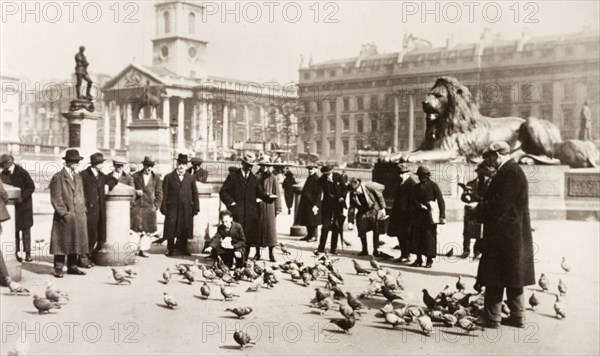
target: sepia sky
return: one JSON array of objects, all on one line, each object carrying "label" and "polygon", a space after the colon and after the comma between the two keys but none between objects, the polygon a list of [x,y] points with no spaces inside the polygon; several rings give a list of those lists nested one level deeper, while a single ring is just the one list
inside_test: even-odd
[{"label": "sepia sky", "polygon": [[[265,82],[274,80],[283,83],[297,81],[300,54],[304,54],[306,61],[311,53],[315,62],[357,56],[362,43],[372,42],[376,44],[380,53],[400,51],[404,33],[411,33],[438,46],[444,45],[448,35],[452,34],[456,43],[476,42],[484,28],[488,28],[508,39],[517,39],[525,28],[529,28],[534,37],[581,31],[586,23],[598,32],[599,1],[587,1],[519,1],[474,2],[394,1],[304,1],[275,3],[266,1],[258,1],[253,3],[228,1],[226,5],[232,12],[223,20],[222,1],[204,3],[214,14],[207,14],[199,30],[199,38],[208,42],[208,71],[210,75]],[[70,78],[74,68],[74,56],[79,45],[86,45],[90,72],[114,75],[135,59],[137,64],[151,64],[152,39],[155,34],[154,1],[118,2],[112,1],[78,2],[67,6],[62,2],[28,1],[26,6],[32,12],[24,16],[21,1],[2,1],[1,48],[0,60],[3,74],[35,81],[64,80]],[[73,6],[72,19],[69,18],[69,6]],[[274,9],[270,20],[269,9]]]}]

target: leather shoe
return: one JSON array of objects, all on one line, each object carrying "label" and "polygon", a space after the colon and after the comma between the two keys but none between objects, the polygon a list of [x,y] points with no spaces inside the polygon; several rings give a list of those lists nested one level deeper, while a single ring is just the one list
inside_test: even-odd
[{"label": "leather shoe", "polygon": [[432,268],[432,264],[434,263],[429,262],[431,263],[427,263],[425,266],[425,268]]},{"label": "leather shoe", "polygon": [[147,258],[149,257],[149,254],[148,253],[144,251],[140,251],[139,254],[139,256]]},{"label": "leather shoe", "polygon": [[63,273],[62,269],[56,269],[53,275],[54,277],[58,278],[62,278],[64,277],[64,273]]},{"label": "leather shoe", "polygon": [[461,260],[462,259],[465,259],[469,257],[470,252],[468,251],[464,251],[466,252],[462,252],[464,253],[460,255]]},{"label": "leather shoe", "polygon": [[169,257],[173,256],[173,251],[169,250],[167,250],[167,253],[166,251],[165,256]]},{"label": "leather shoe", "polygon": [[67,274],[76,275],[85,275],[86,273],[78,268],[77,266],[75,266],[68,268],[67,273]]},{"label": "leather shoe", "polygon": [[317,238],[315,237],[310,238],[307,242],[312,242],[310,243],[315,242],[317,241]]},{"label": "leather shoe", "polygon": [[18,254],[15,255],[17,262],[21,263],[23,260]]},{"label": "leather shoe", "polygon": [[362,251],[357,254],[359,256],[367,256],[370,254],[366,251]]},{"label": "leather shoe", "polygon": [[26,262],[32,262],[33,260],[30,254],[31,253],[27,253],[25,259]]},{"label": "leather shoe", "polygon": [[411,264],[409,265],[412,267],[422,267],[422,262],[418,261],[416,261]]},{"label": "leather shoe", "polygon": [[496,321],[490,320],[486,318],[481,317],[474,322],[477,326],[479,326],[483,328],[496,329],[500,327],[501,323]]},{"label": "leather shoe", "polygon": [[381,257],[381,255],[379,251],[378,250],[374,250],[373,252],[373,256],[376,257]]},{"label": "leather shoe", "polygon": [[519,318],[509,317],[507,318],[502,318],[501,324],[507,326],[509,326],[517,328],[524,328],[525,324],[525,322],[523,318]]},{"label": "leather shoe", "polygon": [[308,235],[300,239],[300,241],[309,241],[311,239]]},{"label": "leather shoe", "polygon": [[275,255],[270,255],[269,259],[270,259],[271,262],[276,262],[276,260],[274,256]]}]

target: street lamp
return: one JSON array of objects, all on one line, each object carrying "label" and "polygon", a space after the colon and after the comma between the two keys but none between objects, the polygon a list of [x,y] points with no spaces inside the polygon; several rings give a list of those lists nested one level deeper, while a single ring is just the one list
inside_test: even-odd
[{"label": "street lamp", "polygon": [[176,145],[176,141],[178,128],[178,124],[177,119],[175,115],[173,115],[170,122],[169,128],[172,136],[173,152],[173,168],[175,168],[175,159],[177,158]]}]

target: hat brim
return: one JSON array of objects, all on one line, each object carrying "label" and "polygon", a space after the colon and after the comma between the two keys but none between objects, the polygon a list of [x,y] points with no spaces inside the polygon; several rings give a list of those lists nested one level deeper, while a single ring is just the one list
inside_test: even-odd
[{"label": "hat brim", "polygon": [[84,158],[80,156],[81,157],[75,158],[77,157],[68,157],[64,156],[63,158],[62,156],[62,159],[68,162],[78,162],[84,159]]},{"label": "hat brim", "polygon": [[256,163],[254,162],[250,162],[246,160],[243,158],[239,159],[243,162],[244,162],[251,165],[256,165]]}]

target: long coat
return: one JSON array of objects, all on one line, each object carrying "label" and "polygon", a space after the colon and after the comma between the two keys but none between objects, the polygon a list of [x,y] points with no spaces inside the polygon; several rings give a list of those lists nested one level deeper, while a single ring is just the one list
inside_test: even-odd
[{"label": "long coat", "polygon": [[[343,182],[340,174],[334,172],[332,175],[332,182],[329,182],[326,173],[319,178],[319,183],[323,192],[323,197],[321,205],[322,207],[322,223],[325,224],[331,221],[341,230],[344,218],[343,213],[343,209],[347,207],[345,202],[348,190],[347,185]],[[344,201],[339,203],[340,198]]]},{"label": "long coat", "polygon": [[15,164],[12,175],[6,169],[1,174],[3,183],[8,184],[21,189],[21,197],[22,201],[15,204],[15,230],[24,230],[30,228],[33,224],[32,194],[35,190],[35,185],[31,177],[27,171],[20,166]]},{"label": "long coat", "polygon": [[293,189],[293,185],[297,184],[297,181],[291,172],[288,172],[285,176],[285,178],[282,184],[282,187],[284,192],[284,196],[287,208],[291,209],[293,205],[294,194]]},{"label": "long coat", "polygon": [[482,255],[478,271],[478,282],[485,286],[500,287],[521,287],[535,284],[535,279],[533,253],[533,246],[529,213],[528,190],[528,184],[526,176],[516,162],[510,160],[501,167],[493,178],[482,202],[478,204],[476,211],[483,221],[484,225],[484,237],[482,241]]},{"label": "long coat", "polygon": [[52,177],[50,183],[50,195],[51,203],[55,211],[53,215],[53,220],[51,232],[51,236],[50,253],[54,255],[61,255],[76,254],[83,255],[88,253],[88,241],[86,209],[82,178],[77,174],[73,174],[73,179],[65,167]]},{"label": "long coat", "polygon": [[88,240],[92,244],[97,241],[100,244],[106,241],[106,211],[105,184],[111,189],[118,184],[118,180],[111,176],[105,174],[99,171],[97,177],[93,174],[91,166],[79,173],[82,179],[87,215]]},{"label": "long coat", "polygon": [[195,171],[194,172],[193,166],[186,171],[189,173],[193,176],[195,180],[202,183],[206,183],[208,178],[208,171],[200,167]]},{"label": "long coat", "polygon": [[221,200],[233,214],[233,220],[242,225],[244,232],[247,241],[260,241],[260,221],[261,217],[257,201],[258,198],[266,202],[271,202],[273,201],[264,190],[257,177],[250,171],[247,180],[243,175],[242,170],[231,171],[228,175],[219,192]]},{"label": "long coat", "polygon": [[264,247],[277,245],[277,236],[276,215],[282,212],[281,191],[280,193],[279,182],[276,176],[272,174],[265,175],[263,172],[259,177],[260,184],[262,184],[263,189],[266,194],[270,195],[272,194],[278,196],[273,203],[259,202],[260,218],[260,235],[258,240],[247,239],[248,244],[252,246],[259,246]]},{"label": "long coat", "polygon": [[410,233],[410,228],[412,216],[415,208],[415,203],[413,198],[414,188],[416,185],[415,181],[410,177],[409,177],[404,181],[399,182],[390,215],[387,234],[389,236],[395,236],[404,238],[408,238]]},{"label": "long coat", "polygon": [[221,245],[221,241],[226,237],[231,237],[231,243],[235,251],[240,251],[244,256],[245,250],[246,240],[242,226],[239,223],[233,222],[228,232],[224,225],[218,225],[217,231],[213,237],[210,242],[210,246],[215,254],[222,254],[227,252],[231,250],[224,249]]},{"label": "long coat", "polygon": [[[298,208],[297,223],[299,225],[310,227],[315,227],[321,224],[322,216],[321,212],[322,190],[321,186],[319,183],[319,177],[316,173],[308,176],[305,182],[302,190]],[[318,209],[316,216],[313,211],[315,205]]]},{"label": "long coat", "polygon": [[198,194],[196,182],[191,174],[185,172],[181,181],[180,181],[176,171],[174,171],[166,175],[162,183],[163,198],[160,211],[165,216],[164,225],[163,238],[167,239],[178,238],[193,239],[193,216],[200,211]]},{"label": "long coat", "polygon": [[163,196],[161,179],[159,175],[153,172],[150,173],[150,178],[147,185],[144,184],[144,176],[143,171],[138,171],[133,176],[134,189],[142,191],[142,196],[135,196],[131,210],[131,229],[136,232],[146,232],[151,233],[157,231],[157,212],[161,207]]},{"label": "long coat", "polygon": [[[414,231],[412,235],[411,252],[417,254],[422,254],[432,258],[436,255],[437,243],[437,231],[436,224],[433,223],[430,211],[431,211],[430,201],[436,200],[440,211],[439,218],[445,218],[445,202],[438,185],[429,179],[419,183],[414,187],[413,201],[416,207],[413,216]],[[427,210],[421,208],[421,204],[428,206]]]},{"label": "long coat", "polygon": [[[470,187],[471,189],[469,193],[465,191],[461,195],[461,201],[466,203],[475,202],[480,202],[483,198],[489,186],[490,180],[478,177],[466,183],[466,186]],[[481,234],[481,224],[477,222],[476,217],[472,209],[465,205],[464,214],[464,223],[463,236],[470,238],[480,239]]]}]

